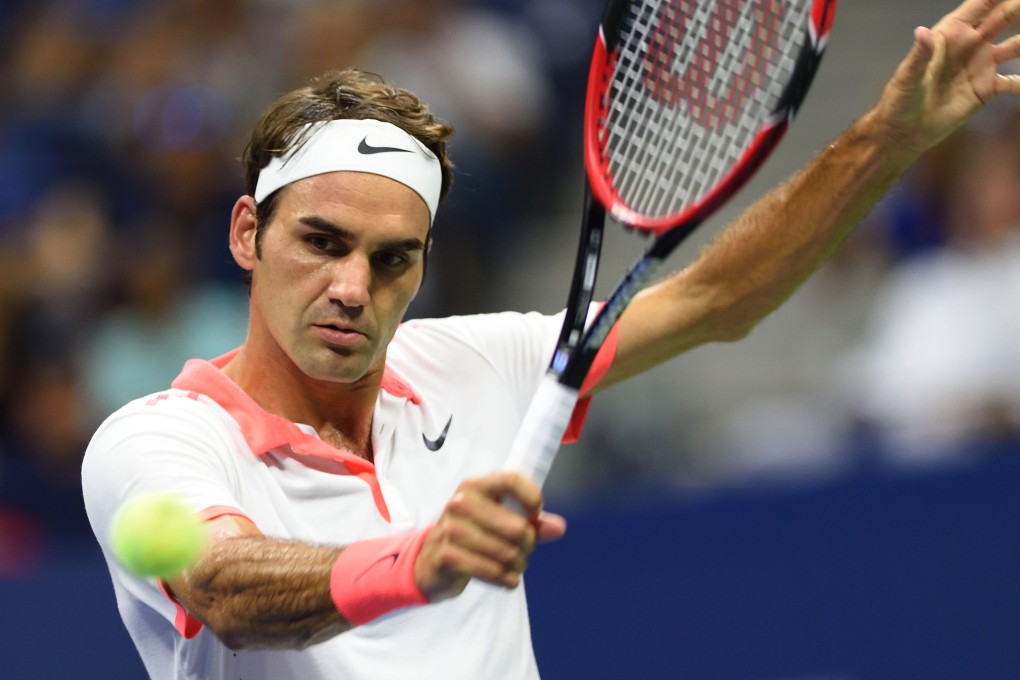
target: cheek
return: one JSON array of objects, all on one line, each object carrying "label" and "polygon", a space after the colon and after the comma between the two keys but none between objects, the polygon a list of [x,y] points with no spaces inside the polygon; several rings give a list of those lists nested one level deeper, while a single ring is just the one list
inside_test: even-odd
[{"label": "cheek", "polygon": [[318,276],[306,267],[301,267],[292,262],[271,263],[264,261],[253,279],[252,294],[253,302],[259,305],[267,319],[285,322],[289,318],[297,316],[316,298],[315,288]]},{"label": "cheek", "polygon": [[302,292],[314,288],[318,281],[328,275],[321,261],[311,258],[300,252],[281,252],[277,249],[270,253],[267,247],[261,260],[260,273],[271,295],[278,298],[299,296]]},{"label": "cheek", "polygon": [[[421,284],[420,272],[417,276],[409,278],[405,285],[395,288],[382,306],[386,308],[386,314],[389,319],[390,324],[394,330],[400,324],[406,314],[408,308],[417,294]],[[381,302],[378,297],[376,302]]]},{"label": "cheek", "polygon": [[423,271],[420,267],[412,274],[408,276],[407,280],[402,292],[401,302],[403,311],[405,311],[417,295],[423,283]]}]

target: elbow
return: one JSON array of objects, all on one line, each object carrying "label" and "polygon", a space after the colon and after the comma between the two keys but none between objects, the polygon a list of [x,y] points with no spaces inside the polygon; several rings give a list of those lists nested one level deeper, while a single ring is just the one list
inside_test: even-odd
[{"label": "elbow", "polygon": [[227,633],[221,633],[214,631],[216,636],[225,647],[232,651],[242,651],[249,648],[243,638]]},{"label": "elbow", "polygon": [[227,598],[220,597],[209,591],[192,586],[187,589],[187,608],[190,614],[202,622],[203,626],[217,638],[224,646],[233,651],[237,651],[259,647],[253,636],[252,626],[244,616],[239,616]]},{"label": "elbow", "polygon": [[753,329],[757,326],[758,320],[740,323],[732,322],[721,325],[715,329],[712,339],[716,342],[729,343],[733,343],[741,341],[748,337]]},{"label": "elbow", "polygon": [[295,638],[280,639],[268,637],[265,633],[254,630],[248,626],[222,621],[211,620],[207,623],[207,627],[223,645],[232,651],[238,651],[262,649],[303,649],[311,644]]},{"label": "elbow", "polygon": [[260,646],[252,643],[250,632],[245,626],[239,625],[239,622],[231,620],[231,617],[212,615],[207,615],[204,620],[207,627],[224,646],[233,651],[240,651]]},{"label": "elbow", "polygon": [[327,640],[352,628],[347,622],[340,620],[328,624],[312,622],[307,622],[303,625],[295,625],[291,622],[281,621],[266,621],[256,623],[246,616],[224,615],[209,617],[206,623],[209,629],[223,645],[233,651],[250,650],[304,650]]},{"label": "elbow", "polygon": [[686,300],[681,306],[681,327],[686,326],[685,334],[689,346],[718,342],[731,343],[743,340],[750,334],[767,313],[768,307],[760,299],[741,290],[735,291],[729,286],[707,283],[687,283],[687,288],[684,292]]},{"label": "elbow", "polygon": [[706,313],[699,324],[700,328],[696,334],[705,343],[719,342],[726,343],[738,342],[748,337],[761,320],[760,315],[742,313],[735,306],[714,308],[711,313]]},{"label": "elbow", "polygon": [[705,311],[702,321],[705,335],[709,341],[731,343],[745,340],[762,320],[779,305],[772,300],[758,295],[732,295],[722,296],[716,295],[712,301],[704,306]]}]

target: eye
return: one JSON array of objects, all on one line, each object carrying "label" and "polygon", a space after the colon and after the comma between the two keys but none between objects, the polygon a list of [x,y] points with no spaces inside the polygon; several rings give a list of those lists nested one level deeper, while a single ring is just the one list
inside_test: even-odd
[{"label": "eye", "polygon": [[402,251],[382,251],[377,253],[375,258],[378,263],[382,266],[389,269],[398,269],[403,268],[409,265],[410,261],[406,253]]},{"label": "eye", "polygon": [[305,237],[305,242],[313,249],[322,252],[328,252],[334,250],[335,246],[332,239],[326,235],[318,234],[310,234]]}]

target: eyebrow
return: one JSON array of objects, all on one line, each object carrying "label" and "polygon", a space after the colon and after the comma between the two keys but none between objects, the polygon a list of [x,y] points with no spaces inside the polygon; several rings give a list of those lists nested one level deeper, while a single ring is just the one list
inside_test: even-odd
[{"label": "eyebrow", "polygon": [[[353,240],[357,237],[350,231],[321,217],[313,216],[301,216],[298,221],[304,225],[319,231],[326,232],[340,239]],[[393,249],[411,252],[418,250],[424,250],[424,244],[419,238],[410,238],[392,241],[384,241],[381,249]]]}]

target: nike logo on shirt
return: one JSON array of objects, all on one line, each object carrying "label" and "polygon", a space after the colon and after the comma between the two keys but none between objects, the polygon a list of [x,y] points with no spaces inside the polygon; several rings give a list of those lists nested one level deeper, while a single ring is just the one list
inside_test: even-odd
[{"label": "nike logo on shirt", "polygon": [[440,435],[436,439],[431,440],[423,433],[422,435],[423,441],[427,449],[431,451],[438,451],[444,445],[452,420],[452,413]]},{"label": "nike logo on shirt", "polygon": [[360,154],[367,155],[392,152],[397,152],[414,153],[410,150],[401,148],[381,146],[371,146],[367,141],[367,135],[360,143],[357,150]]}]

